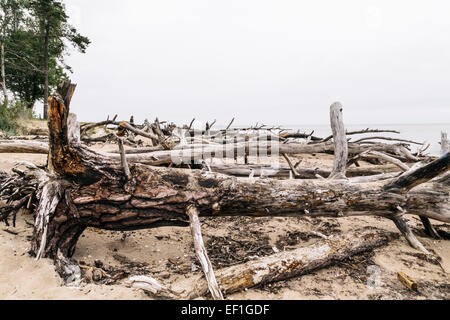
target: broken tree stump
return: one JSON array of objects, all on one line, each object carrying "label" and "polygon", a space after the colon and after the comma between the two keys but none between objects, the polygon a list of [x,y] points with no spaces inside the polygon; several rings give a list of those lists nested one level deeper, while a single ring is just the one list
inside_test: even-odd
[{"label": "broken tree stump", "polygon": [[441,132],[441,155],[445,155],[446,153],[450,152],[450,145],[447,132]]},{"label": "broken tree stump", "polygon": [[335,155],[333,171],[329,177],[329,179],[346,179],[346,170],[348,155],[348,145],[343,119],[343,107],[341,103],[337,102],[330,106],[330,118],[331,126],[333,134],[334,146],[334,155]]}]

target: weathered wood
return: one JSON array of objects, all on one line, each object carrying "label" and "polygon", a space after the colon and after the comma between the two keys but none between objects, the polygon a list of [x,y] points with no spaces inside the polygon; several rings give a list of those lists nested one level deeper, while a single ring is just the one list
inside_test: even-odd
[{"label": "weathered wood", "polygon": [[180,298],[180,293],[174,291],[167,287],[163,285],[155,279],[145,276],[133,276],[127,280],[127,285],[131,287],[141,289],[150,294],[154,297],[159,298],[171,300],[178,299]]},{"label": "weathered wood", "polygon": [[204,244],[198,214],[198,209],[194,206],[188,207],[186,212],[189,217],[190,221],[191,232],[194,242],[194,246],[197,257],[202,267],[208,287],[210,293],[214,300],[223,300],[223,296],[221,291],[217,283],[213,268],[208,256],[207,251]]},{"label": "weathered wood", "polygon": [[[346,135],[355,135],[359,134],[376,133],[391,133],[400,134],[400,132],[395,130],[383,130],[366,128],[366,129],[356,131],[346,132]],[[323,139],[320,139],[321,142],[325,142],[331,140],[333,137],[333,135],[331,135]]]},{"label": "weathered wood", "polygon": [[80,125],[77,120],[77,116],[73,113],[69,113],[68,120],[68,133],[69,143],[79,143],[81,142],[80,133]]},{"label": "weathered wood", "polygon": [[406,192],[418,185],[426,182],[434,178],[438,175],[442,174],[450,170],[450,152],[443,156],[439,159],[431,163],[416,170],[407,172],[401,176],[384,187],[384,190],[392,190],[397,189]]},{"label": "weathered wood", "polygon": [[337,102],[330,106],[330,116],[331,126],[333,134],[334,146],[334,153],[335,157],[334,162],[334,166],[332,172],[329,177],[329,179],[346,179],[346,168],[348,156],[348,146],[343,119],[343,107],[341,103]]},{"label": "weathered wood", "polygon": [[31,141],[27,141],[8,140],[0,142],[0,153],[21,153],[44,154],[48,154],[49,150],[48,143],[43,142]]},{"label": "weathered wood", "polygon": [[[332,264],[358,254],[386,245],[394,235],[385,231],[379,230],[368,230],[341,235],[329,237],[309,246],[290,251],[285,251],[280,253],[250,261],[246,263],[237,265],[215,271],[221,289],[225,294],[229,294],[245,290],[260,285],[300,276],[311,272],[318,269],[326,267]],[[195,286],[187,298],[192,299],[197,297],[206,295],[209,291],[206,283],[201,277],[194,277],[187,280]]]},{"label": "weathered wood", "polygon": [[[253,171],[255,177],[261,176],[275,178],[286,178],[290,176],[291,168],[287,166],[274,167],[266,165],[223,164],[213,163],[209,165],[213,172],[214,172],[241,177],[248,177]],[[398,167],[393,165],[379,165],[375,166],[357,167],[347,169],[347,177],[351,178],[354,177],[360,177],[377,175],[389,173],[399,172]],[[298,179],[315,179],[317,174],[325,177],[331,175],[331,169],[325,168],[315,168],[295,167]]]},{"label": "weathered wood", "polygon": [[442,156],[449,152],[450,152],[450,145],[448,137],[446,132],[441,132],[441,154]]},{"label": "weathered wood", "polygon": [[364,141],[373,140],[383,140],[401,142],[405,142],[409,144],[422,145],[425,143],[416,142],[411,140],[402,139],[398,138],[385,137],[381,136],[370,136],[372,137],[367,137],[361,138],[353,142],[355,143],[359,143]]},{"label": "weathered wood", "polygon": [[410,168],[405,164],[399,160],[380,152],[374,151],[369,151],[366,155],[366,157],[373,157],[381,159],[385,161],[393,164],[400,168],[401,170],[405,172],[409,170]]},{"label": "weathered wood", "polygon": [[119,126],[128,130],[134,133],[134,134],[142,136],[147,138],[152,139],[158,140],[159,139],[158,135],[156,135],[150,132],[146,132],[142,130],[138,129],[134,127],[130,124],[126,122],[120,122]]},{"label": "weathered wood", "polygon": [[126,176],[127,180],[131,180],[131,175],[130,171],[126,157],[124,146],[123,139],[119,137],[117,137],[117,141],[118,141],[120,155],[121,159],[122,167],[123,167],[125,176]]},{"label": "weathered wood", "polygon": [[110,121],[108,116],[108,119],[106,121],[95,123],[86,123],[80,126],[81,130],[81,136],[85,136],[89,130],[91,130],[97,127],[101,127],[103,126],[105,127],[112,124],[116,125],[120,125],[119,124],[116,120],[118,116],[119,115],[115,115],[115,117],[111,120]]}]

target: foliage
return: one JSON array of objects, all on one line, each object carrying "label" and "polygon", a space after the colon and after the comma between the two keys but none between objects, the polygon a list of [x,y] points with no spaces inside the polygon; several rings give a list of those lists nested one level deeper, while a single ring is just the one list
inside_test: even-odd
[{"label": "foliage", "polygon": [[[5,78],[5,84],[7,88],[16,98],[21,100],[22,104],[32,109],[36,101],[46,101],[46,92],[53,90],[62,80],[67,78],[67,73],[72,70],[64,61],[71,47],[76,48],[81,54],[85,52],[90,42],[88,38],[80,34],[74,27],[69,24],[65,6],[62,1],[54,0],[0,0],[0,43],[4,44]],[[48,76],[48,90],[46,80]]]},{"label": "foliage", "polygon": [[[6,82],[7,88],[16,94],[28,107],[32,108],[35,102],[42,99],[44,95],[44,85],[45,81],[43,69],[44,69],[42,58],[41,49],[43,46],[42,41],[29,31],[24,31],[20,30],[10,34],[6,42],[6,66],[5,66],[7,77]],[[60,48],[51,42],[49,46],[49,88],[55,88],[62,80],[68,78],[65,70],[58,61],[58,57],[62,55]]]},{"label": "foliage", "polygon": [[19,130],[21,129],[20,120],[26,119],[30,119],[32,116],[30,109],[20,101],[12,101],[7,104],[6,103],[0,104],[0,130],[7,135],[17,135]]}]

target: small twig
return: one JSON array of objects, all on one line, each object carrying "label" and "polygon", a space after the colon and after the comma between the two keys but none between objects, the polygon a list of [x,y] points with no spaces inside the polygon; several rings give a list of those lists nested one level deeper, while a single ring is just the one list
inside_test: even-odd
[{"label": "small twig", "polygon": [[193,119],[192,120],[188,128],[189,131],[192,127],[193,125],[193,123],[194,123],[196,119],[195,118]]},{"label": "small twig", "polygon": [[369,140],[382,140],[395,141],[409,143],[419,145],[423,145],[423,143],[421,143],[409,140],[401,139],[386,137],[379,136],[375,136],[373,137],[365,137],[355,141],[352,143],[358,143]]},{"label": "small twig", "polygon": [[227,131],[231,126],[233,123],[235,119],[234,117],[226,128]]},{"label": "small twig", "polygon": [[18,235],[20,233],[12,231],[8,229],[4,229],[2,230],[10,234],[14,235]]},{"label": "small twig", "polygon": [[[400,134],[400,132],[395,130],[387,130],[371,129],[367,128],[367,129],[357,131],[347,132],[346,131],[346,135],[353,135],[371,133],[391,133]],[[326,138],[319,141],[321,143],[326,142],[332,139],[333,137],[333,135],[331,135]]]}]

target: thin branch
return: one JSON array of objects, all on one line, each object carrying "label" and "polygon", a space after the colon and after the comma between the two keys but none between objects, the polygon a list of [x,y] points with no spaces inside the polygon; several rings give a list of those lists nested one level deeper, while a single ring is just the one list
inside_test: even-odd
[{"label": "thin branch", "polygon": [[123,139],[119,137],[116,134],[116,138],[118,142],[121,161],[124,171],[124,173],[128,181],[131,180],[131,174],[127,161],[124,146]]},{"label": "thin branch", "polygon": [[204,245],[198,214],[199,214],[198,209],[194,206],[189,206],[186,213],[187,213],[190,219],[191,232],[194,240],[194,245],[197,257],[201,264],[206,278],[209,290],[214,300],[224,300],[223,296],[216,279],[212,265],[208,257],[206,249]]}]

